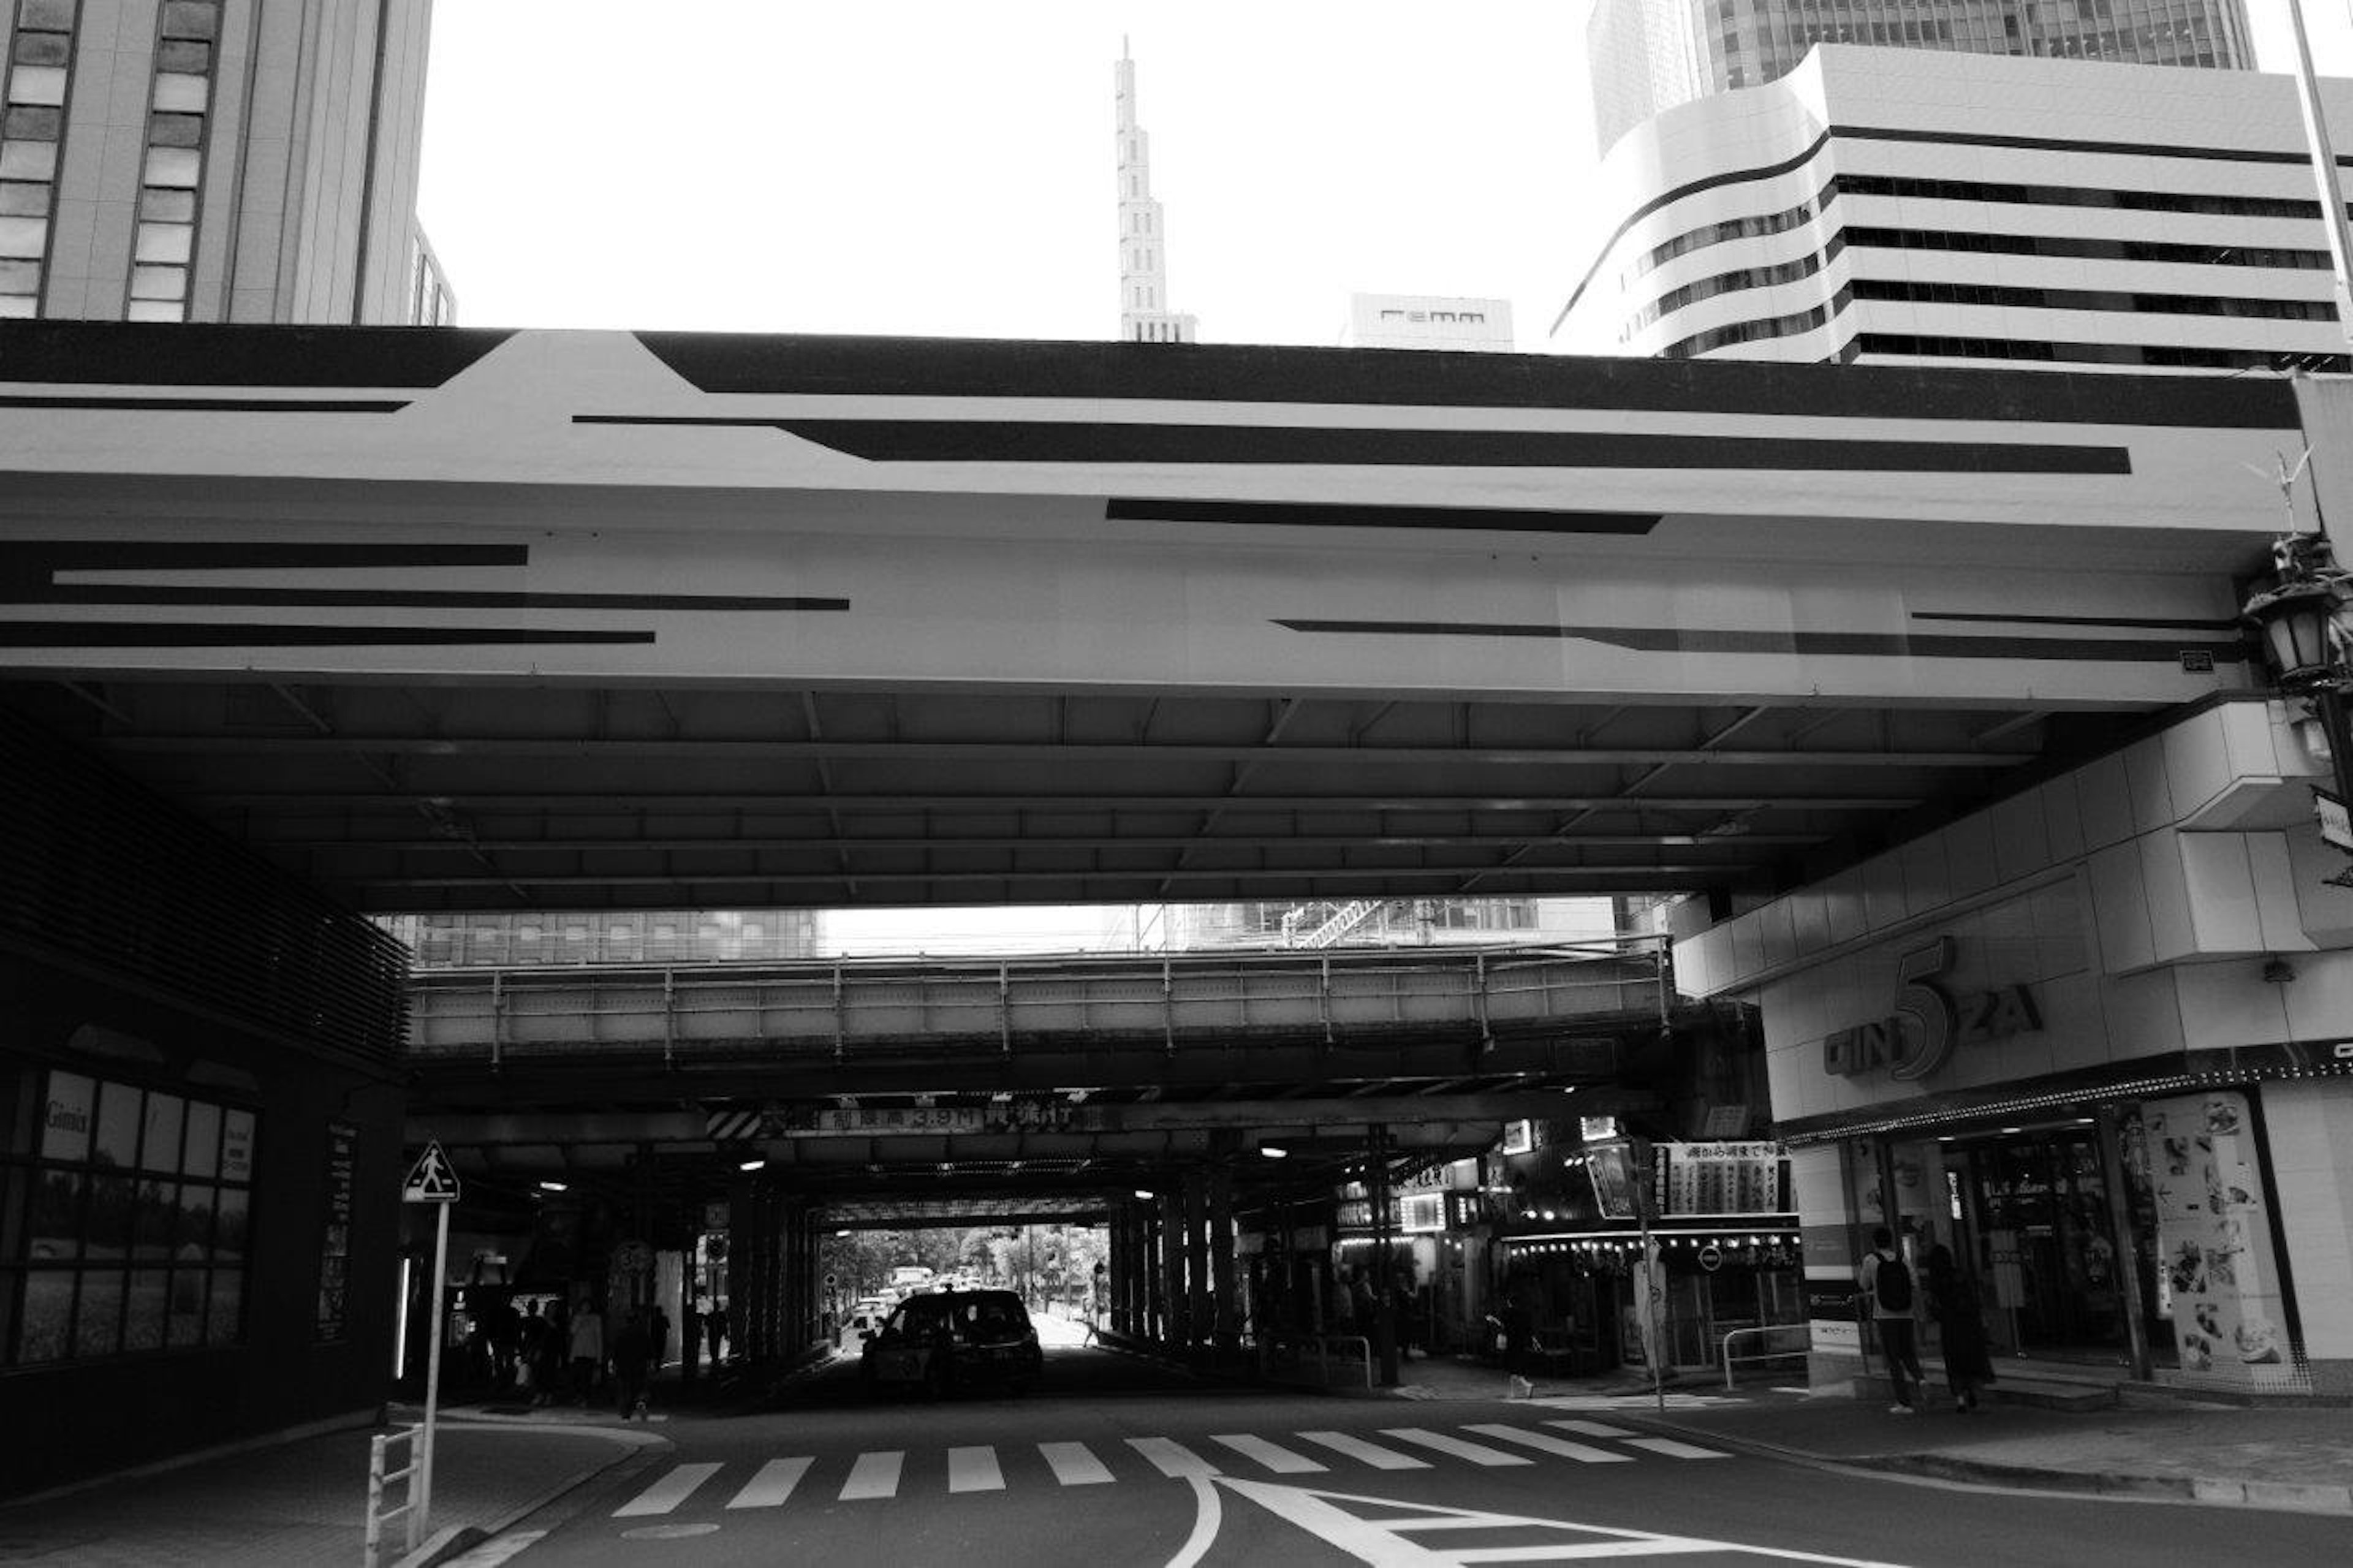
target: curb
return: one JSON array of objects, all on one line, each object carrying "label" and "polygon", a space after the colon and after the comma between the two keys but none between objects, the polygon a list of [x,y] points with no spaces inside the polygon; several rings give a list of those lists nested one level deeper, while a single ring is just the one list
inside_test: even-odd
[{"label": "curb", "polygon": [[2078,1471],[1976,1460],[1936,1453],[1831,1455],[1724,1433],[1650,1415],[1612,1411],[1610,1418],[1750,1454],[1820,1469],[1874,1472],[2006,1488],[2117,1498],[2136,1497],[2270,1510],[2353,1515],[2353,1485],[2242,1480],[2225,1478],[2147,1476],[2115,1471]]},{"label": "curb", "polygon": [[590,1483],[650,1448],[676,1447],[669,1438],[649,1432],[574,1424],[549,1423],[530,1425],[511,1421],[466,1423],[479,1429],[525,1431],[541,1434],[596,1436],[611,1440],[617,1450],[611,1457],[571,1474],[487,1525],[446,1525],[435,1531],[415,1551],[396,1560],[390,1568],[428,1568],[503,1533],[574,1490]]}]

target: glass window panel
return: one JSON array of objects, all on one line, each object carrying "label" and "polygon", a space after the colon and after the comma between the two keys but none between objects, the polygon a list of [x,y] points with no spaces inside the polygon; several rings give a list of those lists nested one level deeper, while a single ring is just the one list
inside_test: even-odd
[{"label": "glass window panel", "polygon": [[207,1285],[206,1272],[201,1268],[176,1268],[172,1271],[167,1299],[165,1343],[169,1347],[176,1348],[198,1343],[202,1341]]},{"label": "glass window panel", "polygon": [[140,1090],[132,1086],[111,1082],[100,1083],[93,1163],[128,1170],[135,1164],[140,1122]]},{"label": "glass window panel", "polygon": [[169,266],[139,266],[133,268],[131,282],[131,297],[134,300],[179,301],[185,296],[186,272],[184,268]]},{"label": "glass window panel", "polygon": [[0,1269],[0,1368],[9,1364],[14,1356],[15,1337],[20,1276]]},{"label": "glass window panel", "polygon": [[44,1159],[79,1163],[87,1158],[95,1097],[95,1080],[80,1075],[54,1070],[48,1077],[40,1154]]},{"label": "glass window panel", "polygon": [[185,301],[172,301],[132,300],[128,302],[125,319],[133,321],[178,321],[185,319]]},{"label": "glass window panel", "polygon": [[36,1171],[29,1219],[27,1257],[34,1261],[67,1259],[79,1256],[81,1220],[86,1178],[76,1173],[53,1170]]},{"label": "glass window panel", "polygon": [[81,1278],[74,1338],[74,1352],[77,1357],[114,1355],[119,1350],[125,1276],[111,1270],[86,1271]]},{"label": "glass window panel", "polygon": [[144,1170],[172,1172],[178,1169],[181,1133],[185,1102],[178,1096],[152,1092],[147,1096],[141,1166]]},{"label": "glass window panel", "polygon": [[121,1260],[129,1255],[132,1238],[136,1185],[129,1176],[97,1176],[90,1180],[84,1256],[97,1261]]},{"label": "glass window panel", "polygon": [[7,100],[12,105],[63,105],[68,74],[63,66],[29,64],[19,61],[11,68],[8,81]]},{"label": "glass window panel", "polygon": [[142,1269],[132,1272],[129,1278],[123,1350],[127,1352],[156,1351],[164,1346],[168,1292],[168,1271],[162,1269]]},{"label": "glass window panel", "polygon": [[75,0],[18,0],[17,16],[22,27],[70,33],[75,24]]},{"label": "glass window panel", "polygon": [[212,0],[167,0],[163,8],[161,33],[166,38],[213,38],[216,27],[217,9]]},{"label": "glass window panel", "polygon": [[142,183],[149,185],[193,189],[200,183],[201,157],[195,150],[185,148],[152,147],[147,150]]},{"label": "glass window panel", "polygon": [[133,1259],[158,1262],[170,1260],[177,1215],[178,1189],[175,1183],[148,1179],[140,1183],[132,1228],[132,1253]]},{"label": "glass window panel", "polygon": [[190,258],[193,231],[192,226],[142,222],[138,228],[134,258],[139,262],[185,265]]},{"label": "glass window panel", "polygon": [[200,1265],[207,1260],[211,1249],[216,1188],[190,1183],[181,1187],[173,1237],[174,1258],[177,1262]]},{"label": "glass window panel", "polygon": [[5,117],[0,117],[0,133],[11,138],[39,142],[57,142],[61,138],[62,123],[61,110],[57,108],[12,104],[5,109]]},{"label": "glass window panel", "polygon": [[62,66],[69,60],[70,54],[70,37],[63,33],[19,32],[15,44],[14,58],[24,64]]},{"label": "glass window panel", "polygon": [[195,114],[157,112],[150,116],[148,139],[151,145],[187,148],[198,147],[202,140],[203,116]]},{"label": "glass window panel", "polygon": [[252,1111],[231,1109],[225,1113],[223,1155],[220,1175],[224,1181],[250,1182],[255,1121]]},{"label": "glass window panel", "polygon": [[54,142],[8,142],[0,145],[0,178],[46,181],[54,177],[58,146]]},{"label": "glass window panel", "polygon": [[210,1305],[205,1342],[210,1345],[234,1344],[240,1339],[241,1318],[242,1276],[238,1272],[225,1269],[215,1271],[211,1277]]},{"label": "glass window panel", "polygon": [[154,81],[151,105],[154,110],[199,118],[207,107],[209,82],[204,76],[159,70]]},{"label": "glass window panel", "polygon": [[0,1153],[30,1153],[34,1144],[32,1130],[37,1119],[35,1108],[42,1102],[36,1090],[40,1076],[33,1070],[0,1068]]},{"label": "glass window panel", "polygon": [[195,210],[195,192],[189,190],[147,187],[142,193],[141,217],[150,221],[193,222]]},{"label": "glass window panel", "polygon": [[160,73],[204,76],[210,71],[212,61],[212,47],[201,41],[168,39],[160,43],[156,55],[156,68]]},{"label": "glass window panel", "polygon": [[45,217],[49,210],[51,186],[45,183],[23,182],[0,183],[0,216]]},{"label": "glass window panel", "polygon": [[33,295],[0,292],[0,318],[30,318],[36,314],[37,300]]},{"label": "glass window panel", "polygon": [[68,1349],[75,1276],[69,1269],[35,1269],[26,1273],[18,1359],[23,1363],[47,1363],[64,1359]]},{"label": "glass window panel", "polygon": [[0,217],[0,258],[37,260],[44,253],[48,226],[47,218]]},{"label": "glass window panel", "polygon": [[217,1168],[221,1110],[217,1104],[191,1100],[188,1105],[182,1171],[184,1174],[209,1178],[216,1174]]},{"label": "glass window panel", "polygon": [[246,1190],[230,1188],[219,1191],[217,1202],[217,1217],[214,1245],[216,1261],[230,1264],[242,1264],[248,1239],[248,1194]]}]

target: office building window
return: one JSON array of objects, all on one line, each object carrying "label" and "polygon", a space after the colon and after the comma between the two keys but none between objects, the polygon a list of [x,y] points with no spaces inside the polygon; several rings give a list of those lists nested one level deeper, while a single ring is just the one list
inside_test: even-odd
[{"label": "office building window", "polygon": [[79,0],[16,0],[3,104],[0,108],[0,317],[30,317],[38,314],[54,205],[69,79],[75,43]]},{"label": "office building window", "polygon": [[0,1367],[22,1367],[235,1344],[242,1340],[257,1116],[248,1109],[55,1068],[0,1071]]},{"label": "office building window", "polygon": [[126,318],[132,321],[185,321],[187,316],[195,218],[202,181],[222,0],[166,0],[159,11],[155,66],[150,90],[145,157]]}]

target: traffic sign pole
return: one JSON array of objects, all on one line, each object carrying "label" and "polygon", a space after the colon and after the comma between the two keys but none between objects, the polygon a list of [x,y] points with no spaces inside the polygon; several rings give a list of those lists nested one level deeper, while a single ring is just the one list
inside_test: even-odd
[{"label": "traffic sign pole", "polygon": [[437,1213],[436,1235],[432,1277],[432,1323],[428,1343],[427,1377],[423,1430],[419,1441],[417,1505],[411,1514],[412,1550],[417,1537],[427,1531],[430,1510],[435,1454],[435,1437],[446,1309],[444,1300],[450,1202],[435,1203]]}]

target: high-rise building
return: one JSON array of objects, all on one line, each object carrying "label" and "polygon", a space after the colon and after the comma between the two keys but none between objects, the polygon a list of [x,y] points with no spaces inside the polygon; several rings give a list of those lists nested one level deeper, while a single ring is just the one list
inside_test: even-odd
[{"label": "high-rise building", "polygon": [[[1774,83],[1687,102],[1645,121],[1610,151],[1588,193],[1609,231],[1551,329],[1551,347],[1570,353],[1880,363],[2013,361],[2070,368],[2345,369],[2347,342],[2337,319],[2330,252],[2293,78],[2246,70],[2179,71],[2148,66],[1828,46]],[[2319,83],[2329,121],[2353,126],[2353,81]]]},{"label": "high-rise building", "polygon": [[1818,44],[1843,44],[2172,66],[2252,69],[2254,64],[2243,0],[1596,0],[1587,27],[1599,147],[1605,153],[1630,129],[1668,108],[1717,92],[1767,83],[1785,76]]},{"label": "high-rise building", "polygon": [[1515,348],[1510,302],[1496,299],[1415,296],[1356,293],[1351,296],[1350,320],[1342,347],[1510,353]]},{"label": "high-rise building", "polygon": [[1137,122],[1134,62],[1124,51],[1116,65],[1114,80],[1121,286],[1121,339],[1137,342],[1189,342],[1196,341],[1196,317],[1168,310],[1162,205],[1150,195],[1148,135]]},{"label": "high-rise building", "polygon": [[455,300],[414,216],[432,0],[310,0],[299,5],[246,5],[213,0],[7,0],[5,118],[0,118],[0,316],[134,321],[389,324],[450,321]]}]

